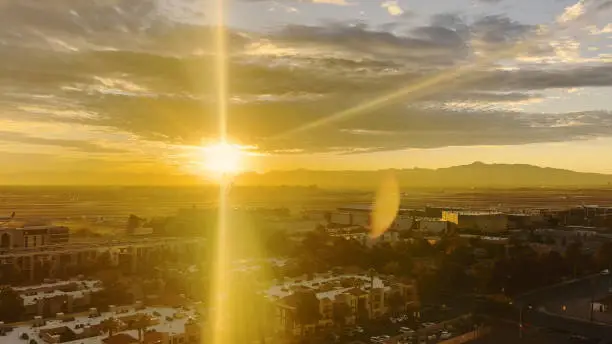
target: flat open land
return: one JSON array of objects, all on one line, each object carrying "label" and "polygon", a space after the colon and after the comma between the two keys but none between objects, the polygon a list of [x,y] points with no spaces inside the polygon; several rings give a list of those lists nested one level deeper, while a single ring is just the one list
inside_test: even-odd
[{"label": "flat open land", "polygon": [[[134,214],[144,217],[167,216],[175,213],[177,209],[194,206],[201,207],[215,206],[218,192],[215,187],[39,187],[28,187],[6,186],[0,188],[0,215],[8,215],[15,210],[18,218],[41,218],[70,224],[86,219],[90,221],[100,220],[100,226],[107,224],[114,226],[114,222],[124,222],[127,215]],[[612,190],[590,189],[577,190],[540,188],[536,189],[490,190],[402,190],[402,207],[418,208],[427,205],[459,206],[480,209],[494,208],[505,209],[548,208],[562,208],[584,204],[612,205]],[[375,194],[373,190],[359,191],[326,190],[313,188],[291,187],[239,187],[232,190],[231,199],[234,206],[275,207],[287,207],[294,211],[305,209],[332,209],[338,206],[350,204],[367,204],[372,202]]]}]

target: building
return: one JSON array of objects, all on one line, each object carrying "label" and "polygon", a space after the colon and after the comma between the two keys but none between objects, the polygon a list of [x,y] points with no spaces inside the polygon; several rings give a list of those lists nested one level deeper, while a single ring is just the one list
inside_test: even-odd
[{"label": "building", "polygon": [[401,231],[406,231],[412,229],[414,224],[414,217],[409,215],[401,215],[401,214],[396,216],[390,227],[390,229]]},{"label": "building", "polygon": [[473,231],[487,233],[493,233],[504,232],[508,230],[508,220],[507,215],[497,212],[475,211],[442,211],[442,220],[455,224],[458,231]]},{"label": "building", "polygon": [[435,234],[443,234],[447,233],[450,229],[450,222],[438,219],[421,219],[419,222],[419,231],[426,233]]},{"label": "building", "polygon": [[352,225],[352,215],[351,213],[343,212],[332,212],[331,214],[330,212],[329,222],[330,224],[337,225],[348,226]]},{"label": "building", "polygon": [[94,280],[70,280],[66,281],[53,282],[30,286],[13,288],[20,296],[23,300],[26,315],[39,315],[45,317],[53,316],[58,313],[71,313],[81,309],[88,309],[91,302],[91,294],[103,289],[102,282]]},{"label": "building", "polygon": [[[140,343],[151,344],[201,344],[202,331],[196,310],[191,308],[178,309],[161,307],[149,308],[138,307],[112,307],[108,312],[100,313],[93,309],[88,313],[70,317],[59,314],[51,319],[44,319],[37,317],[34,322],[8,325],[0,325],[13,328],[12,331],[7,332],[0,342],[15,343],[26,342],[20,339],[23,335],[39,343],[118,344]],[[111,320],[115,328],[114,334],[110,337],[105,325]],[[137,329],[136,323],[144,324],[142,331]]]},{"label": "building", "polygon": [[430,206],[426,206],[425,209],[424,216],[428,218],[442,218],[442,213],[445,211],[463,211],[467,210],[467,209],[459,207],[446,207]]},{"label": "building", "polygon": [[583,206],[574,207],[560,212],[559,215],[560,223],[566,225],[591,226],[604,226],[609,227],[612,223],[612,207],[593,205],[581,205]]},{"label": "building", "polygon": [[62,226],[43,225],[39,226],[26,226],[18,228],[12,228],[8,227],[0,228],[0,251],[7,251],[18,248],[33,248],[68,243],[69,239],[69,229]]},{"label": "building", "polygon": [[10,282],[11,277],[17,270],[22,280],[35,281],[41,281],[46,278],[55,278],[65,269],[70,266],[90,263],[97,260],[104,255],[108,256],[109,264],[124,270],[133,272],[141,262],[147,262],[147,258],[166,252],[181,255],[189,256],[201,251],[206,239],[189,237],[183,238],[135,238],[128,240],[116,240],[93,243],[68,243],[50,246],[14,248],[0,254],[0,279]]},{"label": "building", "polygon": [[[334,325],[334,307],[345,307],[347,310],[344,323],[353,325],[360,317],[369,318],[376,318],[393,311],[406,312],[419,307],[416,286],[412,281],[402,281],[384,277],[370,276],[366,274],[333,276],[332,274],[319,274],[311,278],[305,277],[288,280],[281,284],[275,285],[264,291],[267,298],[273,302],[276,308],[275,314],[277,331],[295,335],[314,332],[317,328],[330,327]],[[300,303],[300,298],[306,296],[315,297],[319,305],[320,319],[317,324],[299,324],[296,319],[296,313]]]}]

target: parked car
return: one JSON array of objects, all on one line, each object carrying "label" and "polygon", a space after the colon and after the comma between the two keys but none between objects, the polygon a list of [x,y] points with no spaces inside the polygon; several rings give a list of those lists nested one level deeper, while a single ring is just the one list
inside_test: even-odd
[{"label": "parked car", "polygon": [[374,336],[370,338],[370,342],[375,343],[384,343],[390,339],[390,336],[386,335],[381,335],[379,336]]},{"label": "parked car", "polygon": [[399,331],[404,334],[412,334],[416,332],[412,329],[408,327],[400,327]]},{"label": "parked car", "polygon": [[349,336],[351,337],[355,335],[355,333],[354,329],[350,328],[345,328],[343,332],[344,335]]},{"label": "parked car", "polygon": [[424,328],[430,327],[436,325],[435,323],[431,322],[425,322],[420,325]]},{"label": "parked car", "polygon": [[441,333],[440,331],[439,339],[448,339],[452,337],[452,334],[450,332],[446,331],[442,331]]},{"label": "parked car", "polygon": [[355,326],[353,329],[353,331],[359,333],[363,333],[364,331],[364,329],[360,326]]}]

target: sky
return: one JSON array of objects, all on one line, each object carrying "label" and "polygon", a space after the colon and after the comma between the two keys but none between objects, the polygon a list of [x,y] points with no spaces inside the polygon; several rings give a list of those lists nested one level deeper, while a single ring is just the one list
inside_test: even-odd
[{"label": "sky", "polygon": [[[245,170],[330,169],[440,168],[480,161],[488,163],[521,163],[591,172],[612,173],[612,98],[612,0],[233,0],[224,2],[228,76],[228,138],[245,151]],[[202,173],[203,147],[219,141],[216,101],[215,31],[220,21],[212,0],[53,0],[0,0],[0,137],[1,183],[94,183],[171,182],[177,178],[199,178]]]}]

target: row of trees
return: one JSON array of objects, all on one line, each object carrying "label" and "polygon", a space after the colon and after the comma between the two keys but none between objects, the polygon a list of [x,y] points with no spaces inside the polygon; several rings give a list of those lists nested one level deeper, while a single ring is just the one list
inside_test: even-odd
[{"label": "row of trees", "polygon": [[[564,252],[551,251],[546,253],[537,253],[525,242],[513,240],[510,246],[488,243],[476,238],[466,241],[456,237],[445,237],[433,245],[423,239],[414,239],[393,244],[384,243],[369,247],[362,244],[357,241],[331,237],[320,229],[308,233],[300,243],[293,242],[281,231],[269,237],[265,247],[270,255],[282,255],[292,257],[293,262],[290,267],[283,269],[285,276],[296,276],[328,271],[337,267],[357,267],[365,270],[373,269],[381,273],[414,278],[418,282],[421,296],[433,301],[447,289],[452,288],[452,292],[457,293],[487,292],[496,293],[502,292],[511,295],[580,275],[612,267],[612,242],[603,243],[596,252],[588,252],[579,240],[566,240],[563,246]],[[435,268],[429,270],[417,269],[424,262]]]}]

